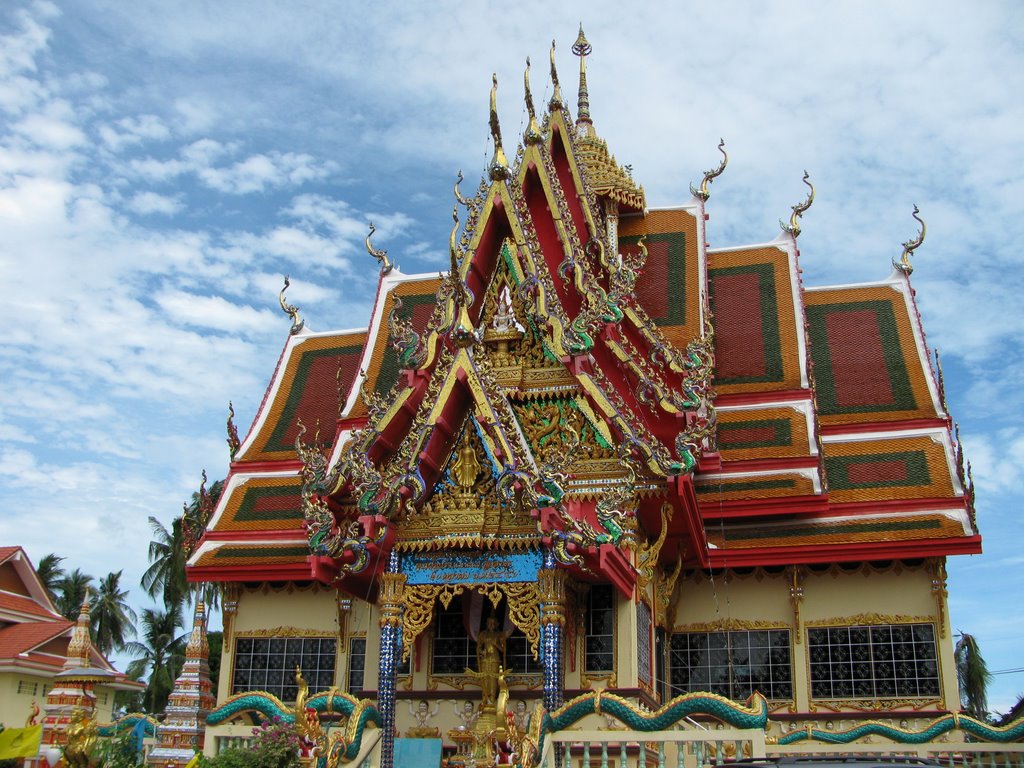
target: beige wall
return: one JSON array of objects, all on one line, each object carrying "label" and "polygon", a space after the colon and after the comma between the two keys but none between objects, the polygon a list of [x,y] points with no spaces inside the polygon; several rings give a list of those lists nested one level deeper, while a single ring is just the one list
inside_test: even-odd
[{"label": "beige wall", "polygon": [[[803,597],[794,604],[793,571],[770,572],[760,569],[745,573],[718,572],[713,579],[704,573],[682,575],[677,584],[671,618],[675,630],[747,629],[775,627],[795,630],[791,647],[795,690],[794,711],[804,713],[825,710],[810,698],[808,685],[809,665],[806,650],[807,627],[873,624],[933,623],[938,647],[941,690],[940,701],[918,702],[929,710],[957,707],[957,691],[948,618],[944,596],[937,597],[932,588],[935,571],[930,563],[911,565],[896,563],[880,569],[865,565],[851,571],[833,565],[828,570],[800,568],[797,587]],[[861,703],[839,709],[864,708]]]},{"label": "beige wall", "polygon": [[[40,710],[39,723],[45,713],[46,694],[53,686],[53,678],[18,672],[0,673],[0,722],[6,727],[23,727],[31,712],[31,704],[34,699]],[[109,723],[112,719],[115,690],[104,686],[98,686],[94,692],[96,699],[96,720],[101,723]]]}]

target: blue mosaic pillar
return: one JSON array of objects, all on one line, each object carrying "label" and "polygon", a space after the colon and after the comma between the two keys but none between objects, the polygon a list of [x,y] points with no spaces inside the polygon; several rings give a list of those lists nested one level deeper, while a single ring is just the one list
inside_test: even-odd
[{"label": "blue mosaic pillar", "polygon": [[549,551],[544,553],[544,564],[537,574],[541,595],[540,637],[543,675],[543,706],[550,712],[562,705],[564,698],[564,626],[566,619],[565,583],[567,572],[557,568],[553,554]]},{"label": "blue mosaic pillar", "polygon": [[402,599],[406,576],[400,572],[400,557],[395,551],[389,554],[387,571],[382,574],[378,600],[380,617],[379,622],[381,628],[378,691],[378,707],[381,717],[381,768],[394,768],[395,697],[398,664],[402,648],[402,632],[401,625]]}]

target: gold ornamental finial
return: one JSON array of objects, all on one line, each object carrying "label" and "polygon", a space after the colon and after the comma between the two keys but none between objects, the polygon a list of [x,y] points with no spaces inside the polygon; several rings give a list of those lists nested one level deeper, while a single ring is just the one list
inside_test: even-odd
[{"label": "gold ornamental finial", "polygon": [[809,174],[805,169],[802,181],[808,186],[809,190],[807,197],[803,202],[793,206],[789,224],[787,225],[780,220],[780,225],[783,230],[791,234],[795,237],[799,236],[801,230],[798,220],[811,206],[814,200],[815,194],[815,190],[813,185],[809,180]]},{"label": "gold ornamental finial", "polygon": [[533,144],[537,144],[543,141],[543,137],[539,126],[537,122],[529,78],[531,62],[529,57],[527,57],[526,64],[526,68],[524,72],[524,94],[525,102],[529,117],[528,125],[524,135],[524,140],[527,145]]},{"label": "gold ornamental finial", "polygon": [[376,230],[374,225],[371,221],[369,224],[369,231],[365,239],[365,244],[368,254],[377,259],[381,266],[381,275],[386,276],[393,270],[394,264],[388,259],[387,250],[374,248],[371,243],[371,238]]},{"label": "gold ornamental finial", "polygon": [[489,170],[489,177],[494,181],[503,180],[509,176],[509,165],[502,146],[501,131],[497,111],[497,80],[496,73],[492,73],[492,87],[490,95],[490,128],[495,147]]},{"label": "gold ornamental finial", "polygon": [[459,189],[459,184],[465,179],[460,168],[457,175],[457,179],[454,185],[454,196],[459,203],[468,208],[473,204],[473,201],[462,195]]},{"label": "gold ornamental finial", "polygon": [[589,97],[586,76],[586,58],[592,51],[592,46],[586,39],[581,22],[577,39],[572,48],[572,52],[580,58],[579,90],[578,95],[578,112],[576,126],[578,135],[595,135],[589,109]]},{"label": "gold ornamental finial", "polygon": [[234,421],[235,413],[233,407],[233,403],[229,400],[229,410],[226,423],[227,435],[227,442],[229,449],[231,459],[233,460],[240,446],[240,441],[238,431]]},{"label": "gold ornamental finial", "polygon": [[553,87],[553,93],[549,103],[549,110],[561,110],[564,105],[557,73],[555,61],[555,40],[552,40],[550,51],[550,75]]},{"label": "gold ornamental finial", "polygon": [[453,207],[453,226],[450,236],[450,278],[453,288],[456,302],[459,307],[456,323],[452,331],[452,337],[458,347],[468,347],[474,342],[475,338],[474,328],[468,313],[469,306],[472,302],[472,296],[461,276],[461,269],[459,253],[456,243],[456,236],[459,226],[458,205]]},{"label": "gold ornamental finial", "polygon": [[712,181],[720,175],[726,169],[728,162],[728,155],[724,148],[724,139],[720,139],[718,148],[724,158],[716,169],[706,171],[699,188],[695,188],[691,183],[690,190],[693,195],[705,202],[709,199],[710,195],[709,187]]},{"label": "gold ornamental finial", "polygon": [[893,266],[901,271],[908,277],[913,273],[913,267],[910,261],[911,254],[923,243],[926,232],[926,227],[925,223],[919,216],[919,210],[916,203],[913,208],[912,216],[920,223],[920,229],[917,236],[903,243],[903,251],[899,261],[893,260]]},{"label": "gold ornamental finial", "polygon": [[294,335],[301,331],[304,326],[304,320],[299,319],[299,308],[293,305],[287,304],[285,298],[285,291],[289,288],[290,284],[289,275],[284,275],[284,285],[279,294],[279,301],[282,311],[292,319],[292,325],[289,333]]}]

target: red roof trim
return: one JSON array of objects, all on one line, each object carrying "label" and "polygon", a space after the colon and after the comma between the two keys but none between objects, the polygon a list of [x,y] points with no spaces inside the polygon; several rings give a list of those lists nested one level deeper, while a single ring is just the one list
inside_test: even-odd
[{"label": "red roof trim", "polygon": [[927,539],[904,542],[870,542],[842,545],[833,544],[819,545],[803,545],[788,547],[756,548],[737,550],[710,549],[711,568],[745,567],[836,562],[855,562],[865,560],[915,559],[926,557],[967,554],[980,554],[982,550],[980,535],[953,539]]},{"label": "red roof trim", "polygon": [[767,404],[779,402],[812,402],[811,390],[805,389],[798,390],[788,390],[745,393],[724,393],[717,396],[715,403],[717,408],[731,406]]},{"label": "red roof trim", "polygon": [[917,429],[947,429],[950,425],[950,420],[943,418],[923,418],[909,420],[869,422],[849,424],[820,425],[819,429],[822,436],[831,435],[856,434],[898,431]]}]

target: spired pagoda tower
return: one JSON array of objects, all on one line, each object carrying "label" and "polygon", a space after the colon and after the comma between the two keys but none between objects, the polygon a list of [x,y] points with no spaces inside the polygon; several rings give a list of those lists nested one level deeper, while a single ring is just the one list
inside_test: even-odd
[{"label": "spired pagoda tower", "polygon": [[[41,756],[54,749],[63,750],[69,744],[69,733],[79,733],[86,737],[91,733],[95,742],[96,697],[94,689],[97,684],[109,683],[117,676],[113,671],[99,667],[93,661],[94,652],[90,634],[90,612],[89,593],[88,588],[67,651],[67,658],[61,672],[54,677],[54,685],[47,694],[42,722],[43,728],[40,750]],[[42,766],[47,763],[40,757],[35,759],[34,765]]]},{"label": "spired pagoda tower", "polygon": [[205,721],[216,702],[212,689],[209,668],[209,647],[207,637],[205,607],[202,601],[197,599],[194,613],[193,626],[186,648],[186,657],[181,673],[176,680],[165,709],[165,720],[157,729],[157,745],[148,755],[146,764],[160,768],[181,768],[189,763],[198,751],[202,751],[205,739]]},{"label": "spired pagoda tower", "polygon": [[242,442],[229,419],[230,474],[189,565],[190,580],[225,582],[225,634],[219,700],[262,690],[287,704],[298,695],[293,673],[299,665],[311,691],[337,690],[373,700],[381,714],[381,765],[391,766],[393,734],[440,732],[447,751],[467,755],[478,735],[503,724],[503,710],[554,709],[570,697],[602,689],[650,710],[679,694],[710,692],[740,703],[758,691],[767,699],[772,734],[882,716],[914,725],[959,706],[944,585],[946,556],[981,552],[970,487],[910,285],[910,254],[923,240],[923,224],[888,278],[871,284],[805,289],[799,275],[797,239],[814,187],[772,242],[711,249],[705,227],[711,182],[726,168],[727,155],[677,208],[649,209],[642,189],[613,157],[591,121],[585,66],[591,47],[581,32],[572,50],[580,57],[578,118],[570,118],[551,53],[552,96],[541,118],[535,113],[527,65],[524,96],[530,120],[513,162],[506,157],[492,87],[490,124],[495,150],[479,189],[469,198],[456,186],[448,275],[404,275],[367,236],[367,250],[381,263],[376,303],[366,329],[320,333],[307,329],[281,295],[293,326],[257,417]]}]

